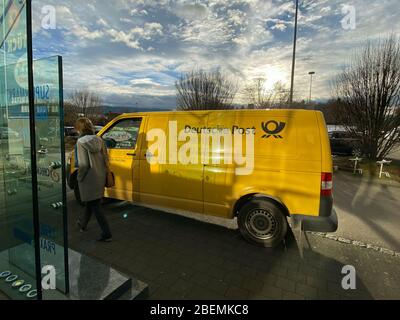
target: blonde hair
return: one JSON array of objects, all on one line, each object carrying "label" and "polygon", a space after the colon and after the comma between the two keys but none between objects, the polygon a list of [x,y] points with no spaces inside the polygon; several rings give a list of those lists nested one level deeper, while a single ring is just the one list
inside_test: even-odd
[{"label": "blonde hair", "polygon": [[90,119],[83,117],[82,118],[78,118],[75,123],[75,128],[80,134],[87,135],[93,135],[95,134],[95,130],[93,124]]}]

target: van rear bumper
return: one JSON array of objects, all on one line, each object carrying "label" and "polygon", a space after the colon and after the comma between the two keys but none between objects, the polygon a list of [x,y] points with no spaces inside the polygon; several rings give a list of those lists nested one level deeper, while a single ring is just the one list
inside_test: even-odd
[{"label": "van rear bumper", "polygon": [[294,226],[298,226],[301,221],[302,230],[306,231],[325,232],[333,232],[337,231],[338,227],[338,220],[336,212],[333,206],[333,195],[330,196],[321,196],[320,201],[319,216],[314,216],[298,214],[298,215],[295,214],[291,215],[292,221],[293,219]]},{"label": "van rear bumper", "polygon": [[333,208],[329,216],[318,216],[296,215],[291,216],[295,225],[299,225],[301,221],[302,230],[306,231],[323,232],[335,232],[338,227],[338,220],[336,212]]}]

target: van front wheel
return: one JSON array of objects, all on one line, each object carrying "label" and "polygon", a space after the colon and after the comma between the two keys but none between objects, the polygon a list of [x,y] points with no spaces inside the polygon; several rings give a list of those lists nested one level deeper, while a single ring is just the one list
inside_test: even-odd
[{"label": "van front wheel", "polygon": [[274,247],[281,243],[285,237],[287,232],[287,221],[284,212],[276,205],[272,202],[261,199],[252,199],[243,206],[239,211],[238,220],[239,229],[243,237],[248,241],[259,246],[270,247]]}]

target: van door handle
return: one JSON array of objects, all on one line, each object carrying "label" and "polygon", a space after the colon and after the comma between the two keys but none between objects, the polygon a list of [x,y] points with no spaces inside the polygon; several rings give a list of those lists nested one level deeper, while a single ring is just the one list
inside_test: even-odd
[{"label": "van door handle", "polygon": [[136,156],[136,153],[128,153],[125,155],[132,156]]}]

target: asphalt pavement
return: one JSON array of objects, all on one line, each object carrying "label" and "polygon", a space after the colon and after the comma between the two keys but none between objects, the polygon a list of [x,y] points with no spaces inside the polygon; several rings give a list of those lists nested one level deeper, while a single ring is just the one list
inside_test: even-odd
[{"label": "asphalt pavement", "polygon": [[375,178],[366,178],[359,175],[354,175],[351,173],[338,171],[334,174],[334,205],[338,214],[339,226],[338,230],[335,234],[339,236],[372,244],[396,251],[400,253],[400,183],[385,178],[381,179]]},{"label": "asphalt pavement", "polygon": [[[247,243],[233,227],[232,221],[228,221],[225,227],[211,223],[198,221],[200,217],[193,219],[137,206],[127,202],[112,202],[102,206],[110,223],[114,238],[112,243],[99,243],[95,241],[99,234],[99,228],[94,218],[90,223],[88,232],[82,233],[78,231],[75,222],[82,209],[73,199],[73,195],[69,192],[69,237],[70,247],[102,261],[127,274],[149,283],[149,299],[339,299],[400,299],[400,257],[328,239],[311,234],[306,234],[304,257],[301,256],[296,238],[290,231],[286,242],[275,249],[261,248]],[[355,266],[356,274],[356,290],[344,290],[341,285],[344,275],[342,271],[345,265]]]}]

